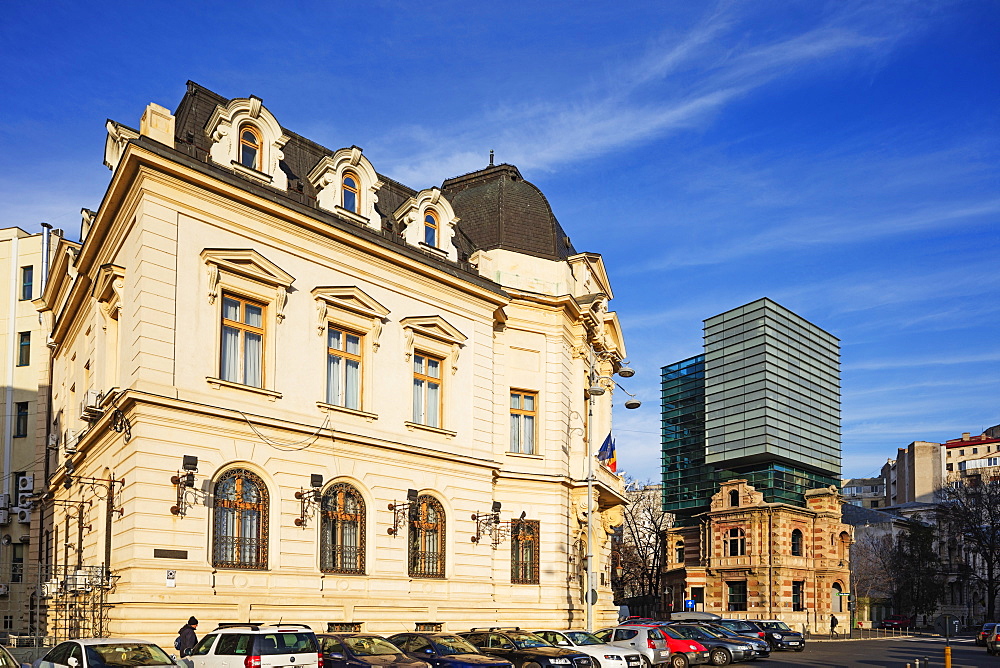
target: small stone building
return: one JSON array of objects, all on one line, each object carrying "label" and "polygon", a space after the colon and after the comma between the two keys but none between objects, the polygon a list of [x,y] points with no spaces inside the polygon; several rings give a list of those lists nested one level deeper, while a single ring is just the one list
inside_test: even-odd
[{"label": "small stone building", "polygon": [[849,559],[852,529],[841,521],[841,497],[835,486],[806,491],[804,507],[764,501],[763,495],[741,478],[722,483],[718,492],[712,497],[710,511],[694,517],[691,525],[673,528],[666,533],[664,585],[667,610],[684,610],[685,601],[693,600],[695,609],[735,618],[783,620],[794,629],[829,632],[830,616],[836,614],[842,631],[848,627]]}]

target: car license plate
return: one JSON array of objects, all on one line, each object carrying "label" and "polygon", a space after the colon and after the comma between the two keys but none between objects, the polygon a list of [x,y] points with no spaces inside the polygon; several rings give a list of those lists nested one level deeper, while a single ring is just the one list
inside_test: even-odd
[{"label": "car license plate", "polygon": [[796,646],[800,644],[800,642],[798,641],[791,641],[787,644],[791,645]]}]

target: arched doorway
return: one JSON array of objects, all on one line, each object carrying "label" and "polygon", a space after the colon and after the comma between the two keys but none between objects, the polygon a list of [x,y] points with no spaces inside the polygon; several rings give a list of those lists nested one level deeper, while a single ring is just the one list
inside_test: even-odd
[{"label": "arched doorway", "polygon": [[840,595],[843,593],[843,589],[840,583],[835,582],[832,586],[831,597],[831,609],[833,613],[839,613],[843,612],[843,601],[844,597]]}]

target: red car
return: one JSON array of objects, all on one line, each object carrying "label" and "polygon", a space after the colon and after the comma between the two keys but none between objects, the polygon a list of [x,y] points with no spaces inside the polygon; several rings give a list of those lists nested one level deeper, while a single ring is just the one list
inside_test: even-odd
[{"label": "red car", "polygon": [[710,659],[710,655],[706,647],[699,642],[685,637],[675,629],[668,626],[658,626],[666,638],[672,657],[680,655],[687,659],[687,665],[693,666],[708,663]]},{"label": "red car", "polygon": [[915,628],[915,616],[909,615],[890,615],[877,624],[876,628],[885,629],[908,629]]}]

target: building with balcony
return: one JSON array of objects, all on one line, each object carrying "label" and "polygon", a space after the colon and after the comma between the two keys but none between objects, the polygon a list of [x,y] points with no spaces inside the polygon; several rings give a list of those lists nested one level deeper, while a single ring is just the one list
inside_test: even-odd
[{"label": "building with balcony", "polygon": [[665,536],[666,562],[663,574],[668,610],[685,610],[685,600],[694,601],[694,609],[729,617],[751,619],[782,619],[795,630],[808,629],[813,632],[829,630],[829,616],[834,613],[846,624],[847,596],[850,592],[850,550],[853,528],[841,522],[841,499],[836,487],[806,490],[804,506],[765,500],[764,496],[745,480],[733,479],[721,483],[719,491],[712,496],[709,511],[701,516],[698,524],[669,529]]},{"label": "building with balcony", "polygon": [[[586,624],[589,598],[595,626],[616,621],[610,586],[610,537],[620,524],[624,490],[618,476],[588,456],[611,430],[612,380],[626,353],[617,317],[607,306],[613,295],[601,255],[576,251],[541,192],[512,165],[495,165],[414,189],[382,175],[357,146],[327,149],[285,128],[258,97],[226,98],[192,83],[175,111],[149,104],[138,129],[109,121],[105,160],[113,174],[99,209],[83,221],[80,247],[61,242],[41,304],[52,353],[52,413],[46,426],[53,448],[36,478],[47,493],[39,505],[43,583],[38,604],[47,616],[49,636],[136,635],[168,643],[193,611],[205,626],[248,619],[307,623],[318,629],[355,627],[385,633],[425,622],[451,631],[506,623],[572,629]],[[596,591],[586,597],[588,551]],[[601,397],[587,395],[594,380],[607,388]],[[596,471],[589,496],[587,470]]]}]

